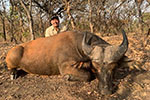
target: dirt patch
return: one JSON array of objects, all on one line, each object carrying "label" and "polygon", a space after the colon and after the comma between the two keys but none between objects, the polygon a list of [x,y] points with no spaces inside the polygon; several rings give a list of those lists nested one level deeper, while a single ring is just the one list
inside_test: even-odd
[{"label": "dirt patch", "polygon": [[[63,80],[62,76],[59,75],[55,76],[43,76],[27,74],[27,75],[20,77],[15,80],[10,80],[10,76],[9,72],[5,68],[5,60],[6,54],[10,48],[11,48],[16,45],[15,44],[9,43],[0,43],[0,100],[105,100],[103,99],[110,100],[149,100],[150,96],[150,64],[150,43],[149,43],[144,47],[143,48],[143,43],[142,38],[133,34],[129,35],[128,34],[129,42],[129,49],[126,55],[131,59],[135,61],[128,67],[122,66],[118,67],[115,71],[114,80],[113,82],[116,89],[115,93],[112,95],[104,97],[100,94],[99,95],[97,86],[98,84],[98,80],[96,79],[90,82],[71,82]],[[120,44],[122,40],[122,36],[112,36],[110,37],[103,37],[105,40],[112,44]]]}]

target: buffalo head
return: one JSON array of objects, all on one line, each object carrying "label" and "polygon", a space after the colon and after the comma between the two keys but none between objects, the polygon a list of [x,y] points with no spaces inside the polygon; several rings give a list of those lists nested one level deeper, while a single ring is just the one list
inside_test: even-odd
[{"label": "buffalo head", "polygon": [[82,49],[85,55],[87,55],[92,61],[93,65],[95,68],[97,72],[96,71],[96,75],[99,81],[99,88],[102,94],[111,94],[112,90],[112,68],[113,70],[119,60],[123,57],[126,52],[128,48],[128,40],[124,30],[122,31],[123,39],[123,40],[121,44],[117,46],[116,45],[104,44],[97,44],[92,46],[86,43],[86,36],[87,36],[85,32],[82,42]]}]

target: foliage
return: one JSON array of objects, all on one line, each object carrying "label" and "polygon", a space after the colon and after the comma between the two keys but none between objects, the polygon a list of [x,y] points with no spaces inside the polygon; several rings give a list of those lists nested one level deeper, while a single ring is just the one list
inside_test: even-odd
[{"label": "foliage", "polygon": [[148,21],[150,25],[150,12],[146,12],[148,13],[144,13],[143,16],[143,20],[144,22]]},{"label": "foliage", "polygon": [[[137,0],[83,0],[32,0],[32,2],[29,0],[21,0],[24,3],[25,7],[22,6],[20,0],[8,0],[10,1],[5,0],[1,0],[0,3],[1,8],[0,9],[0,19],[3,19],[4,23],[3,24],[0,20],[0,25],[4,26],[5,23],[5,29],[6,35],[5,37],[4,33],[4,29],[2,27],[2,34],[1,32],[3,38],[6,37],[10,37],[10,39],[15,39],[13,40],[19,41],[21,41],[17,39],[27,40],[32,36],[29,34],[31,30],[30,26],[31,21],[33,25],[32,29],[36,38],[43,36],[46,29],[50,24],[50,17],[56,14],[60,17],[61,20],[63,25],[67,25],[70,31],[71,30],[73,29],[78,30],[83,30],[92,31],[95,33],[102,33],[108,35],[111,33],[116,34],[121,31],[119,30],[122,28],[129,32],[134,32],[132,31],[139,30],[146,31],[149,26],[150,22],[150,14],[149,12],[145,12],[147,8],[148,6],[149,8],[149,3],[144,0],[141,1]],[[27,10],[32,13],[31,14],[27,13],[26,9]],[[34,20],[29,20],[31,16]],[[29,8],[32,7],[32,9]],[[24,38],[29,38],[27,39]]]}]

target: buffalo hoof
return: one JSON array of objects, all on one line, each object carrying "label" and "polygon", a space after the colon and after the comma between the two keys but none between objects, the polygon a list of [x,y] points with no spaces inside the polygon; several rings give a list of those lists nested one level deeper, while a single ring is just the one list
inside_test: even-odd
[{"label": "buffalo hoof", "polygon": [[64,75],[63,79],[64,77],[64,80],[69,81],[70,77],[70,75]]},{"label": "buffalo hoof", "polygon": [[111,95],[112,93],[112,92],[106,89],[103,89],[99,92],[103,95]]},{"label": "buffalo hoof", "polygon": [[64,80],[68,81],[72,81],[72,75],[66,74],[68,75],[64,75],[63,79],[64,77]]},{"label": "buffalo hoof", "polygon": [[69,81],[80,81],[80,78],[72,75],[71,74],[68,74],[64,75],[64,80]]},{"label": "buffalo hoof", "polygon": [[99,93],[102,95],[111,95],[112,93],[111,88],[110,90],[107,86],[101,87],[99,85],[99,91],[100,89]]},{"label": "buffalo hoof", "polygon": [[17,75],[10,75],[10,79],[13,80],[17,79]]},{"label": "buffalo hoof", "polygon": [[17,79],[18,75],[17,74],[18,71],[16,69],[12,69],[11,72],[10,79],[12,80]]}]

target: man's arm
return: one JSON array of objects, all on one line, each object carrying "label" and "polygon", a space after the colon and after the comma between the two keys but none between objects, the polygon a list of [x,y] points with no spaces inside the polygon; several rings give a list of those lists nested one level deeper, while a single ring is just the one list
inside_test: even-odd
[{"label": "man's arm", "polygon": [[61,30],[61,32],[67,31],[68,29],[68,27],[67,26],[63,26]]},{"label": "man's arm", "polygon": [[48,27],[45,32],[45,37],[49,37],[50,35],[51,29],[52,28]]}]

